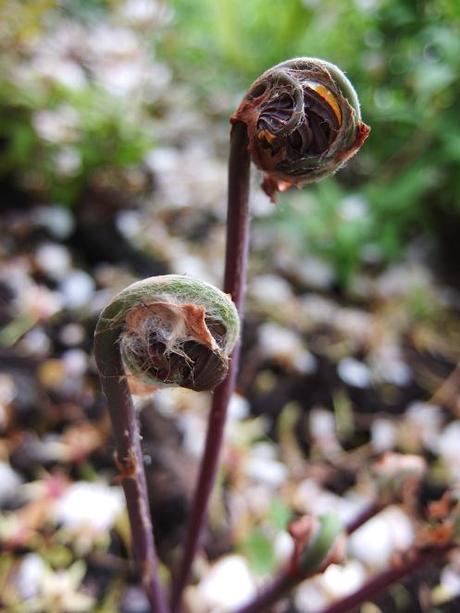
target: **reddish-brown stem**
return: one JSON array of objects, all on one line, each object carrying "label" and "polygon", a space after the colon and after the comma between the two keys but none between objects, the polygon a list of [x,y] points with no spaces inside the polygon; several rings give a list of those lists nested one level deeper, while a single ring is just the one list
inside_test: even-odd
[{"label": "reddish-brown stem", "polygon": [[[349,613],[361,604],[371,599],[394,583],[399,581],[416,570],[446,553],[453,545],[444,545],[428,551],[417,551],[405,562],[394,567],[387,569],[373,577],[358,590],[323,609],[320,613]],[[236,613],[265,613],[282,598],[288,595],[291,590],[309,576],[292,575],[292,569],[288,568],[284,570],[249,603],[239,608]]]},{"label": "reddish-brown stem", "polygon": [[298,577],[293,575],[290,568],[286,568],[280,572],[274,580],[262,590],[257,595],[253,600],[246,605],[244,605],[237,610],[237,613],[262,613],[278,602],[283,597],[289,594],[299,581]]},{"label": "reddish-brown stem", "polygon": [[[233,351],[228,374],[224,382],[217,387],[213,395],[206,438],[205,448],[202,460],[184,547],[183,556],[173,589],[171,605],[173,613],[180,611],[183,592],[188,580],[193,560],[198,549],[205,521],[208,502],[216,477],[228,405],[235,388],[240,350],[240,343]],[[242,123],[235,123],[231,132],[229,165],[226,252],[224,283],[224,292],[230,294],[238,310],[241,321],[243,317],[249,238],[249,212],[248,207],[250,163],[246,126]]]},{"label": "reddish-brown stem", "polygon": [[348,596],[324,608],[320,613],[349,613],[363,603],[370,600],[393,584],[400,581],[420,568],[443,555],[454,545],[450,544],[445,544],[429,550],[418,550],[412,553],[406,561],[385,570],[370,579],[359,589]]},{"label": "reddish-brown stem", "polygon": [[111,418],[116,450],[116,463],[119,469],[121,482],[124,490],[132,536],[132,548],[139,570],[143,585],[150,603],[152,613],[168,613],[169,609],[158,576],[158,565],[149,506],[138,424],[130,392],[125,375],[119,349],[118,339],[121,328],[117,326],[111,329],[96,329],[94,349],[102,387],[107,399]]}]

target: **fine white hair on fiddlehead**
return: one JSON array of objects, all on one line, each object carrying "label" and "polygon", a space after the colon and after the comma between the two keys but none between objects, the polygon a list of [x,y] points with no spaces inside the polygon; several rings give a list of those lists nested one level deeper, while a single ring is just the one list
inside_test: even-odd
[{"label": "fine white hair on fiddlehead", "polygon": [[234,305],[230,298],[210,284],[180,275],[166,275],[146,279],[133,284],[117,295],[101,314],[97,329],[98,334],[117,328],[119,348],[127,373],[135,376],[143,382],[157,386],[179,386],[201,391],[214,389],[227,375],[229,357],[239,335],[239,319]]}]

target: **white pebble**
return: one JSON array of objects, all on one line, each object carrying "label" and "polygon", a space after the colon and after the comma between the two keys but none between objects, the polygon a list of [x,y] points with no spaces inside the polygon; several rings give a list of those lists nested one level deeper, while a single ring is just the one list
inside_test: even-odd
[{"label": "white pebble", "polygon": [[274,542],[274,550],[276,559],[279,565],[283,565],[287,563],[291,558],[294,551],[294,542],[290,534],[285,531],[281,531],[276,534]]},{"label": "white pebble", "polygon": [[397,431],[395,425],[391,420],[383,418],[376,418],[373,422],[371,428],[371,437],[373,449],[377,453],[381,453],[393,449],[396,443],[397,437]]},{"label": "white pebble", "polygon": [[280,462],[273,460],[269,460],[262,457],[256,457],[252,456],[247,462],[245,469],[248,476],[255,481],[263,483],[269,487],[274,488],[280,487],[286,480],[288,476],[288,470],[285,465]]},{"label": "white pebble", "polygon": [[33,598],[37,595],[41,587],[47,568],[42,558],[38,555],[34,553],[30,553],[25,555],[21,562],[14,580],[15,585],[21,598],[25,600]]},{"label": "white pebble", "polygon": [[324,593],[324,591],[316,579],[311,579],[301,583],[295,594],[295,601],[296,609],[304,613],[315,613],[321,610],[327,606],[329,600]]},{"label": "white pebble", "polygon": [[228,409],[228,417],[229,421],[239,421],[243,420],[248,417],[250,412],[250,408],[249,403],[246,398],[236,393],[234,393],[231,398]]},{"label": "white pebble", "polygon": [[250,287],[250,293],[252,297],[263,305],[284,305],[293,299],[291,287],[289,283],[286,280],[279,276],[267,274],[255,277],[251,282]]},{"label": "white pebble", "polygon": [[0,462],[0,505],[2,505],[14,498],[17,494],[17,490],[22,482],[20,476],[11,467],[7,462]]},{"label": "white pebble", "polygon": [[320,582],[329,595],[335,598],[343,598],[361,587],[364,581],[366,574],[361,563],[356,560],[351,560],[342,565],[331,564],[320,577]]},{"label": "white pebble", "polygon": [[70,309],[78,309],[84,307],[88,307],[94,293],[95,287],[95,283],[91,276],[81,270],[75,270],[68,275],[60,284],[59,289],[63,297],[65,306]]},{"label": "white pebble", "polygon": [[457,569],[452,565],[446,565],[441,572],[440,581],[440,586],[442,590],[443,602],[454,598],[460,595],[460,575]]},{"label": "white pebble", "polygon": [[17,394],[18,389],[14,379],[11,375],[4,373],[0,373],[0,406],[7,406],[13,401]]},{"label": "white pebble", "polygon": [[24,353],[38,357],[47,355],[50,351],[51,343],[49,336],[42,328],[37,326],[33,328],[20,340],[18,344]]},{"label": "white pebble", "polygon": [[438,452],[442,459],[447,469],[455,479],[460,479],[460,421],[457,420],[449,424],[440,434],[438,440]]},{"label": "white pebble", "polygon": [[407,550],[414,541],[414,532],[413,527],[407,515],[397,507],[393,506],[386,509],[368,521],[349,538],[349,552],[365,564],[375,568],[383,568],[388,564],[392,555],[397,552]]},{"label": "white pebble", "polygon": [[258,331],[259,347],[262,357],[274,359],[291,368],[303,374],[312,374],[317,369],[317,362],[315,357],[305,348],[301,338],[293,331],[274,323],[266,323],[261,325]]},{"label": "white pebble", "polygon": [[123,495],[120,488],[107,486],[101,483],[77,482],[67,488],[56,504],[54,511],[56,521],[70,528],[77,528],[87,525],[99,532],[105,532],[112,527],[118,515],[123,511],[124,505]]},{"label": "white pebble", "polygon": [[61,358],[65,366],[66,373],[69,377],[76,378],[80,377],[85,374],[88,364],[88,358],[87,354],[84,350],[80,349],[70,349],[63,354]]},{"label": "white pebble", "polygon": [[80,344],[84,340],[85,336],[85,332],[84,327],[79,324],[75,323],[69,323],[62,328],[60,332],[59,337],[62,343],[68,346],[72,346]]},{"label": "white pebble", "polygon": [[370,386],[371,382],[371,372],[367,365],[351,357],[347,357],[340,360],[337,368],[339,377],[346,383],[351,386],[364,389]]},{"label": "white pebble", "polygon": [[224,612],[229,611],[241,605],[252,598],[255,594],[256,588],[248,568],[247,562],[242,556],[236,555],[228,555],[221,559],[213,565],[208,573],[199,586],[199,591],[208,605],[214,611]]},{"label": "white pebble", "polygon": [[317,289],[326,290],[330,288],[334,281],[335,277],[334,271],[331,265],[325,261],[316,257],[310,255],[301,262],[296,270],[296,272],[306,286]]},{"label": "white pebble", "polygon": [[35,256],[35,260],[38,267],[49,277],[56,280],[61,280],[69,271],[71,263],[71,258],[67,249],[61,245],[53,243],[44,243],[38,247]]},{"label": "white pebble", "polygon": [[39,221],[50,233],[53,236],[57,239],[65,239],[72,233],[74,226],[74,220],[71,212],[63,207],[56,204],[55,206],[41,207],[36,210],[36,215]]},{"label": "white pebble", "polygon": [[265,485],[271,488],[275,488],[279,487],[284,483],[288,476],[288,470],[285,465],[277,460],[276,450],[275,446],[267,442],[260,442],[254,444],[251,448],[249,457],[245,466],[245,471],[249,478],[255,481]]},{"label": "white pebble", "polygon": [[410,404],[406,411],[406,420],[411,431],[416,433],[426,448],[436,450],[439,439],[439,433],[442,423],[442,413],[440,407],[426,402],[417,401]]},{"label": "white pebble", "polygon": [[334,415],[331,412],[324,409],[312,409],[309,414],[309,424],[311,436],[315,439],[336,439],[336,427]]}]

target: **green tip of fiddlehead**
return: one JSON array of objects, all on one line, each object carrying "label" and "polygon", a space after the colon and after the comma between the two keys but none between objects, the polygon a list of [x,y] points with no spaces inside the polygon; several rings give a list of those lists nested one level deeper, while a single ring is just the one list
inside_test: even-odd
[{"label": "green tip of fiddlehead", "polygon": [[343,527],[342,523],[338,517],[333,515],[324,515],[319,518],[319,525],[316,532],[311,541],[301,554],[298,562],[299,570],[306,576],[320,570],[323,563],[327,562],[328,558],[333,550],[338,538],[343,532]]},{"label": "green tip of fiddlehead", "polygon": [[[123,362],[128,372],[146,383],[156,385],[179,386],[200,391],[213,389],[226,377],[228,366],[229,356],[239,336],[239,319],[235,306],[229,297],[210,284],[179,275],[166,275],[146,279],[132,284],[116,296],[101,314],[95,334],[109,334],[118,341]],[[104,363],[96,354],[99,371],[105,376],[123,373],[104,372]]]},{"label": "green tip of fiddlehead", "polygon": [[266,71],[253,83],[232,119],[232,123],[243,122],[247,127],[250,151],[254,162],[265,174],[262,187],[273,198],[277,191],[284,191],[292,186],[301,186],[320,179],[336,171],[359,150],[369,134],[370,128],[362,122],[358,97],[350,81],[338,67],[324,60],[306,57],[288,60]]}]

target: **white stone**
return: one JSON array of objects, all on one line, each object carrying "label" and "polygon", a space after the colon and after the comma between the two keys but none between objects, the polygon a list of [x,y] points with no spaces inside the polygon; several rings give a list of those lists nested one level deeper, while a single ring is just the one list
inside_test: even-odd
[{"label": "white stone", "polygon": [[337,312],[334,322],[335,328],[348,338],[351,338],[361,344],[366,344],[371,339],[373,330],[373,317],[368,313],[359,309],[345,308],[340,308]]},{"label": "white stone", "polygon": [[306,479],[297,486],[292,500],[296,511],[305,514],[321,515],[331,513],[336,514],[344,524],[352,520],[360,511],[363,507],[365,503],[361,498],[352,495],[345,497],[340,497],[329,491],[321,489],[313,479]]},{"label": "white stone", "polygon": [[77,174],[81,167],[81,155],[76,147],[66,146],[59,149],[55,156],[55,162],[57,173],[63,177],[72,177]]},{"label": "white stone", "polygon": [[256,588],[248,568],[247,562],[242,556],[236,555],[230,555],[222,558],[212,566],[207,575],[199,585],[199,591],[207,604],[213,612],[227,612],[241,605],[252,598],[256,592]]},{"label": "white stone", "polygon": [[63,297],[65,306],[70,309],[77,309],[85,307],[89,307],[89,304],[94,294],[95,287],[95,283],[91,276],[82,270],[74,270],[60,283],[59,290]]},{"label": "white stone", "polygon": [[460,595],[460,575],[457,569],[454,568],[453,565],[446,565],[441,572],[440,581],[440,586],[442,590],[443,600],[446,601],[454,598]]},{"label": "white stone", "polygon": [[116,220],[116,224],[121,233],[127,237],[131,239],[136,237],[140,233],[142,229],[142,219],[139,212],[126,210],[118,213]]},{"label": "white stone", "polygon": [[71,258],[68,250],[60,244],[52,243],[45,243],[39,246],[35,254],[35,260],[39,268],[50,278],[56,280],[61,280],[67,275],[71,265]]},{"label": "white stone", "polygon": [[313,438],[320,439],[328,438],[336,439],[336,425],[334,416],[331,412],[324,409],[312,409],[309,414],[309,419],[310,433]]},{"label": "white stone", "polygon": [[42,558],[37,553],[29,553],[25,555],[20,564],[14,579],[14,583],[18,592],[22,599],[27,600],[35,597],[39,592],[45,576],[46,570],[46,566]]},{"label": "white stone", "polygon": [[45,356],[49,353],[51,345],[50,338],[43,328],[38,326],[33,328],[28,332],[24,336],[18,343],[22,351],[23,351],[29,355],[39,356]]},{"label": "white stone", "polygon": [[60,331],[59,337],[62,343],[68,346],[77,345],[84,341],[85,335],[85,331],[84,327],[77,323],[69,323],[63,327]]},{"label": "white stone", "polygon": [[229,421],[239,421],[243,420],[249,416],[250,412],[250,408],[249,403],[246,398],[236,393],[234,393],[231,398],[228,409],[228,417]]},{"label": "white stone", "polygon": [[342,565],[332,564],[321,574],[320,582],[329,595],[335,598],[342,598],[352,593],[361,587],[365,580],[366,574],[362,564],[356,560],[351,560]]},{"label": "white stone", "polygon": [[383,568],[389,563],[391,556],[395,553],[407,550],[414,541],[414,529],[408,517],[402,510],[392,505],[371,519],[349,537],[349,552],[360,561],[373,568]]},{"label": "white stone", "polygon": [[429,449],[436,450],[439,442],[439,434],[442,424],[442,412],[439,406],[424,402],[417,401],[410,404],[406,411],[406,421],[411,431],[416,433],[425,447]]},{"label": "white stone", "polygon": [[76,528],[88,526],[98,532],[106,532],[112,527],[117,517],[124,510],[124,500],[121,488],[117,487],[110,487],[102,483],[76,482],[68,487],[56,503],[54,513],[56,521],[69,528]]},{"label": "white stone", "polygon": [[21,306],[27,314],[39,320],[47,320],[62,309],[62,297],[58,292],[49,290],[45,285],[37,285],[31,282],[23,288]]},{"label": "white stone", "polygon": [[401,349],[398,345],[391,343],[383,343],[372,353],[372,362],[376,380],[384,381],[397,386],[405,386],[409,385],[412,379],[412,371],[408,364],[403,359]]},{"label": "white stone", "polygon": [[38,111],[33,115],[32,122],[35,130],[42,139],[52,143],[58,144],[75,140],[77,136],[77,131],[79,123],[79,116],[77,111],[72,107],[68,105],[64,105],[52,110],[44,110]]},{"label": "white stone", "polygon": [[74,220],[71,212],[63,207],[56,205],[55,206],[41,207],[37,208],[35,213],[38,220],[56,239],[65,239],[70,235],[74,227]]},{"label": "white stone", "polygon": [[317,289],[326,290],[330,288],[335,279],[335,274],[331,265],[325,261],[312,255],[310,255],[300,263],[296,271],[303,283],[309,287]]},{"label": "white stone", "polygon": [[17,394],[17,386],[14,379],[11,375],[4,373],[0,373],[0,405],[7,406],[13,401]]},{"label": "white stone", "polygon": [[248,459],[245,467],[245,471],[248,476],[255,481],[263,483],[269,487],[274,488],[278,488],[285,482],[288,477],[289,472],[286,466],[280,462],[273,460],[266,459],[262,457],[253,456]]},{"label": "white stone", "polygon": [[301,303],[302,309],[302,313],[309,323],[316,324],[335,324],[337,318],[338,308],[334,302],[317,295],[312,294],[303,297]]},{"label": "white stone", "polygon": [[277,488],[281,486],[288,477],[289,471],[285,464],[278,461],[276,447],[268,442],[260,442],[252,445],[245,466],[245,471],[248,477],[254,481],[265,485],[270,488]]},{"label": "white stone", "polygon": [[371,384],[371,372],[368,366],[352,357],[344,357],[338,364],[337,370],[340,378],[349,385],[363,389],[369,387]]},{"label": "white stone", "polygon": [[286,564],[291,558],[294,551],[294,542],[290,534],[285,531],[281,531],[276,534],[274,542],[274,548],[275,556],[277,561],[280,566]]},{"label": "white stone", "polygon": [[357,194],[355,194],[344,198],[340,204],[340,213],[343,219],[348,220],[360,220],[368,214],[368,210],[369,206],[367,201],[361,196]]},{"label": "white stone", "polygon": [[446,468],[456,480],[460,479],[460,421],[456,420],[449,424],[440,434],[438,440],[438,452],[444,463]]},{"label": "white stone", "polygon": [[316,613],[326,607],[329,601],[319,583],[316,579],[311,579],[301,583],[301,584],[296,591],[295,596],[295,604],[297,609],[303,613]]},{"label": "white stone", "polygon": [[385,299],[393,297],[405,296],[416,288],[422,289],[428,287],[431,282],[430,275],[427,269],[416,265],[400,264],[402,265],[396,265],[388,269],[379,279],[377,285],[377,291],[380,296]]},{"label": "white stone", "polygon": [[258,276],[251,281],[249,289],[250,295],[263,305],[285,305],[292,301],[293,297],[290,284],[280,276],[267,274]]},{"label": "white stone", "polygon": [[316,371],[317,363],[316,358],[307,350],[298,334],[291,330],[283,327],[275,323],[268,322],[260,326],[258,331],[259,347],[261,353],[263,357],[277,360],[286,366],[305,374],[311,374]]},{"label": "white stone", "polygon": [[66,373],[69,377],[78,378],[85,374],[88,364],[88,355],[83,349],[68,349],[61,357],[65,367]]},{"label": "white stone", "polygon": [[393,449],[396,444],[397,438],[397,430],[395,425],[391,420],[383,418],[377,418],[373,420],[371,428],[371,439],[373,448],[376,453],[381,453]]},{"label": "white stone", "polygon": [[12,469],[10,465],[6,462],[0,462],[0,505],[4,504],[8,501],[14,498],[18,494],[17,490],[22,483],[22,480],[18,473]]},{"label": "white stone", "polygon": [[200,458],[204,450],[206,434],[206,423],[202,415],[196,414],[191,412],[187,412],[179,416],[179,424],[184,434],[183,445],[186,450],[196,458]]}]

